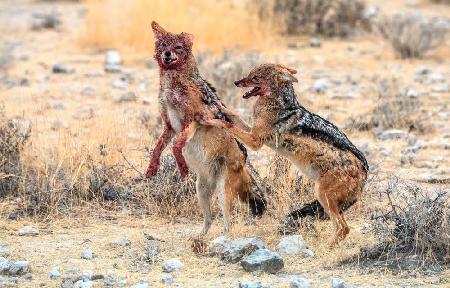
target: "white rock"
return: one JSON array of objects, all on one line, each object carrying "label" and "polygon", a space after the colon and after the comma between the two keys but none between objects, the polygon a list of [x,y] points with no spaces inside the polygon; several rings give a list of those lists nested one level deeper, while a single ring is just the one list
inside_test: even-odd
[{"label": "white rock", "polygon": [[219,255],[223,250],[225,246],[229,241],[226,236],[220,236],[211,241],[209,247],[209,252],[211,256]]},{"label": "white rock", "polygon": [[39,234],[39,229],[31,226],[25,226],[19,229],[18,228],[18,232],[19,236],[35,236]]},{"label": "white rock", "polygon": [[177,258],[173,258],[165,261],[164,262],[162,266],[162,268],[163,272],[170,273],[175,271],[179,271],[183,266],[182,262]]},{"label": "white rock", "polygon": [[281,239],[277,245],[277,251],[282,254],[288,254],[293,255],[302,253],[302,251],[308,248],[305,243],[303,237],[300,235],[289,235],[291,236],[286,236]]},{"label": "white rock", "polygon": [[331,287],[334,288],[352,288],[353,286],[349,284],[345,283],[345,281],[341,278],[337,277],[333,277],[331,280]]},{"label": "white rock", "polygon": [[60,278],[61,276],[61,272],[59,267],[55,267],[53,268],[49,271],[48,275],[51,280],[55,280]]},{"label": "white rock", "polygon": [[317,93],[321,93],[325,92],[328,87],[328,80],[324,78],[323,78],[316,80],[313,85],[313,91]]},{"label": "white rock", "polygon": [[118,65],[122,64],[122,58],[120,54],[117,50],[108,50],[105,55],[105,64],[110,65]]},{"label": "white rock", "polygon": [[127,246],[131,246],[131,241],[127,238],[123,237],[125,238],[118,238],[114,239],[111,243],[112,246],[123,246],[121,247]]},{"label": "white rock", "polygon": [[292,278],[289,285],[290,288],[309,288],[311,285],[309,281],[304,278],[300,276],[296,276]]}]

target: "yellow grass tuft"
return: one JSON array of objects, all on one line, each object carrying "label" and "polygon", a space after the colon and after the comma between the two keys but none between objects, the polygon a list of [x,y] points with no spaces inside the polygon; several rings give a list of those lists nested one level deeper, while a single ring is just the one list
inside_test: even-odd
[{"label": "yellow grass tuft", "polygon": [[239,3],[228,0],[218,1],[192,0],[175,0],[171,1],[159,0],[133,0],[129,1],[113,0],[86,0],[86,4],[88,13],[85,27],[81,36],[82,45],[103,48],[109,48],[130,49],[138,52],[152,49],[154,41],[150,26],[152,20],[156,21],[169,31],[174,32],[188,32],[195,35],[195,50],[217,52],[226,49],[239,48],[245,50],[250,50],[267,46],[274,40],[275,30],[270,21],[262,21],[258,16],[258,12],[252,10],[246,1]]}]

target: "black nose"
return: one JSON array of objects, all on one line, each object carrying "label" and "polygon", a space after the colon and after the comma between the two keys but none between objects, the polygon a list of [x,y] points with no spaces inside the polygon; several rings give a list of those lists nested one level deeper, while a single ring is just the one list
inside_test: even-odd
[{"label": "black nose", "polygon": [[240,80],[238,80],[233,83],[237,86],[238,86],[240,82]]},{"label": "black nose", "polygon": [[171,56],[171,52],[170,51],[166,51],[164,54],[164,56],[169,57]]}]

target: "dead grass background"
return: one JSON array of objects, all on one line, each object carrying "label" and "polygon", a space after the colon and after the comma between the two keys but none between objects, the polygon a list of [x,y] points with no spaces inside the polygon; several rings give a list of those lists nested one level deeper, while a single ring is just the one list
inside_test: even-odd
[{"label": "dead grass background", "polygon": [[248,10],[247,1],[227,1],[175,0],[171,1],[159,0],[142,0],[132,1],[110,0],[86,0],[87,14],[86,25],[81,35],[82,45],[94,46],[101,48],[122,47],[142,52],[148,52],[152,50],[154,41],[150,26],[152,20],[156,21],[169,31],[181,34],[180,27],[189,27],[189,33],[195,35],[195,50],[200,51],[220,52],[224,49],[237,48],[245,50],[260,49],[273,43],[277,29],[270,22],[259,19],[257,13]]}]

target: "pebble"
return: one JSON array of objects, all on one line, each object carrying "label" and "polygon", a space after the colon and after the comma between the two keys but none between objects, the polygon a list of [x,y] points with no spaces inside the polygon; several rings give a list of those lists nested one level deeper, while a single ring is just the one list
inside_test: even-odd
[{"label": "pebble", "polygon": [[115,247],[120,247],[131,246],[131,241],[127,238],[117,238],[112,241],[111,240],[111,245]]},{"label": "pebble", "polygon": [[177,271],[179,271],[183,266],[182,262],[177,258],[173,258],[165,261],[164,262],[162,266],[163,273],[164,272],[169,273]]},{"label": "pebble", "polygon": [[25,226],[19,229],[18,228],[18,232],[19,236],[35,236],[39,234],[39,229],[31,226]]},{"label": "pebble", "polygon": [[240,263],[244,270],[248,272],[265,272],[273,274],[277,273],[280,270],[284,267],[284,262],[280,255],[267,249],[258,249],[248,256],[243,259]]},{"label": "pebble", "polygon": [[53,268],[49,271],[48,275],[51,280],[56,280],[60,278],[61,276],[60,268],[59,267],[55,267]]}]

